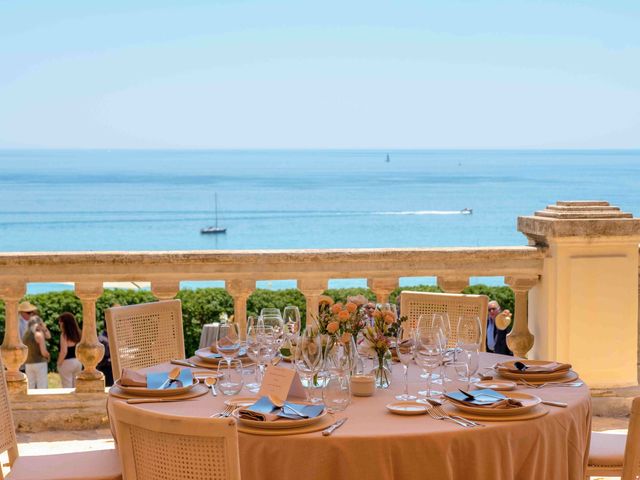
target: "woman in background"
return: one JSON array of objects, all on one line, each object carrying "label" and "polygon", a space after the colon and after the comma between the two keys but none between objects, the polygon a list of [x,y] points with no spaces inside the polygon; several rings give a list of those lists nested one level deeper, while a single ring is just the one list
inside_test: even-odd
[{"label": "woman in background", "polygon": [[32,316],[28,323],[27,329],[24,334],[22,340],[28,349],[28,355],[25,364],[25,371],[28,381],[28,388],[44,389],[48,388],[47,363],[50,358],[50,354],[47,349],[46,342],[51,336],[47,328],[42,319],[38,316]]},{"label": "woman in background", "polygon": [[75,388],[75,377],[82,369],[82,364],[76,357],[76,345],[80,342],[81,336],[77,322],[73,314],[68,312],[64,312],[59,316],[58,321],[61,332],[59,354],[57,362],[58,371],[60,375],[63,388]]}]

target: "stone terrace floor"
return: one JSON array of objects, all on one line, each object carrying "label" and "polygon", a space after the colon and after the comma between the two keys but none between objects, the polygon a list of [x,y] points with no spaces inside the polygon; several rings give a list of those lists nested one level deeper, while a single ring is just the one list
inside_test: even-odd
[{"label": "stone terrace floor", "polygon": [[[100,429],[96,430],[68,431],[52,431],[33,433],[17,433],[20,455],[36,455],[57,454],[93,450],[98,450],[114,448],[113,438],[109,429]],[[593,431],[606,431],[613,434],[626,433],[628,419],[617,417],[593,417]],[[2,458],[3,470],[6,475],[8,469],[5,465],[7,461],[5,453]],[[605,477],[609,479],[618,477]]]}]

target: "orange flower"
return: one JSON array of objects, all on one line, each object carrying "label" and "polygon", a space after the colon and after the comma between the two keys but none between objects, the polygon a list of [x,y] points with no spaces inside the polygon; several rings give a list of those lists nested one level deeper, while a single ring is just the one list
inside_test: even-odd
[{"label": "orange flower", "polygon": [[350,313],[346,310],[341,310],[338,314],[338,319],[339,317],[340,321],[345,321],[349,319],[350,317]]},{"label": "orange flower", "polygon": [[341,337],[340,340],[343,344],[349,343],[351,339],[351,333],[347,332],[344,332]]},{"label": "orange flower", "polygon": [[351,303],[351,302],[346,304],[346,310],[350,313],[354,313],[358,308],[358,307],[355,303]]},{"label": "orange flower", "polygon": [[376,319],[378,319],[382,318],[382,312],[376,309],[373,313],[373,317]]},{"label": "orange flower", "polygon": [[339,323],[336,321],[331,321],[327,326],[327,332],[331,334],[335,333],[338,329],[339,327]]},{"label": "orange flower", "polygon": [[388,325],[390,325],[395,322],[396,319],[394,314],[391,312],[385,312],[384,317],[384,322]]},{"label": "orange flower", "polygon": [[336,314],[342,310],[342,303],[338,302],[339,303],[335,303],[331,308],[331,312],[335,314]]},{"label": "orange flower", "polygon": [[325,295],[321,295],[319,298],[319,305],[328,305],[330,306],[334,304],[334,300],[329,296]]}]

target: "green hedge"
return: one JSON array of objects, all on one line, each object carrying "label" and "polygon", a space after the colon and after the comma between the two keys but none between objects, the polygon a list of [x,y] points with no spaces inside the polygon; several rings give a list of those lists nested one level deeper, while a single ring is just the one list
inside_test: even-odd
[{"label": "green hedge", "polygon": [[[204,288],[192,290],[181,290],[177,297],[182,301],[185,347],[187,354],[191,354],[198,346],[202,325],[216,321],[222,313],[233,315],[233,298],[222,288]],[[29,295],[24,298],[38,307],[40,315],[51,331],[52,338],[48,343],[48,348],[52,355],[49,367],[52,371],[56,369],[60,333],[57,322],[58,314],[67,311],[73,313],[81,325],[82,321],[82,309],[81,302],[72,291],[63,291]],[[258,289],[247,300],[247,315],[256,316],[262,308],[271,307],[282,309],[288,305],[295,305],[299,307],[304,322],[306,311],[305,298],[299,290],[291,289],[274,291]],[[155,297],[148,291],[116,290],[106,290],[96,303],[98,332],[104,329],[104,311],[114,304],[129,305],[154,301]],[[510,287],[491,287],[484,285],[476,285],[466,288],[463,293],[484,294],[499,302],[502,307],[514,311],[514,297]],[[330,289],[324,292],[336,301],[345,301],[347,297],[361,294],[371,300],[375,300],[375,296],[369,288],[350,288],[348,289]],[[438,287],[422,285],[398,288],[392,292],[390,300],[395,303],[398,293],[404,290],[441,292]],[[4,305],[0,301],[0,335],[4,338]]]}]

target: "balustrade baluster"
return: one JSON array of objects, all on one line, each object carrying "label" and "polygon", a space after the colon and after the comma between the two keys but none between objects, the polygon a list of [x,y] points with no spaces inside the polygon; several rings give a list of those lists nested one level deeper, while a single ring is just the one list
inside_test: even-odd
[{"label": "balustrade baluster", "polygon": [[311,325],[315,323],[319,313],[319,298],[327,288],[328,279],[302,279],[298,281],[298,288],[306,298],[306,325]]},{"label": "balustrade baluster", "polygon": [[367,285],[373,292],[376,296],[376,301],[380,304],[389,303],[389,298],[390,294],[398,285],[398,277],[376,277],[367,280]]},{"label": "balustrade baluster", "polygon": [[255,289],[256,280],[236,279],[225,282],[226,289],[233,298],[234,304],[234,321],[239,324],[241,338],[245,339],[247,327],[246,325],[247,319],[247,299]]},{"label": "balustrade baluster", "polygon": [[528,291],[538,283],[538,277],[520,277],[512,276],[510,277],[505,277],[505,283],[511,287],[515,295],[515,299],[514,324],[511,331],[507,336],[507,344],[510,350],[518,357],[526,358],[528,353],[534,345],[534,335],[529,331],[528,322]]},{"label": "balustrade baluster", "polygon": [[104,374],[96,369],[97,364],[101,361],[104,355],[104,346],[98,341],[96,325],[96,302],[103,291],[103,284],[96,282],[82,282],[75,285],[75,293],[81,301],[83,309],[82,334],[81,339],[76,348],[76,355],[82,364],[84,368],[76,377],[76,392],[94,392],[103,391],[105,387]]},{"label": "balustrade baluster", "polygon": [[11,393],[27,393],[27,382],[26,375],[19,371],[20,366],[26,361],[28,352],[19,335],[18,305],[20,300],[24,295],[26,290],[25,281],[17,281],[13,282],[0,284],[0,296],[5,304],[5,332],[3,342],[0,348],[0,354],[7,370],[6,375],[6,379],[8,388]]},{"label": "balustrade baluster", "polygon": [[439,276],[437,278],[437,285],[446,293],[461,293],[465,288],[469,286],[469,276],[447,276],[443,277]]}]

